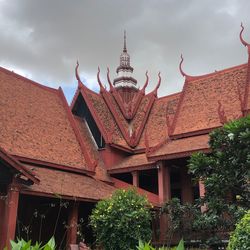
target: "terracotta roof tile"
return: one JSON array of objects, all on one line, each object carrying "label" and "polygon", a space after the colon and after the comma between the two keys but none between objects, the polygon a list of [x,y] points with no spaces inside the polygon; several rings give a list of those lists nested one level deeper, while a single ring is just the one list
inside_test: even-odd
[{"label": "terracotta roof tile", "polygon": [[247,64],[242,65],[225,70],[213,73],[206,76],[200,77],[198,79],[194,78],[186,81],[183,90],[179,104],[177,114],[175,120],[175,127],[173,135],[183,134],[210,128],[221,126],[218,113],[218,101],[220,101],[225,112],[225,114],[228,120],[237,118],[242,115],[240,99],[238,91],[239,88],[242,96],[244,95],[244,88],[246,83],[247,69]]},{"label": "terracotta roof tile", "polygon": [[69,196],[73,198],[87,199],[92,200],[99,200],[110,196],[115,189],[113,186],[109,185],[90,177],[78,174],[74,174],[72,173],[55,170],[48,169],[29,166],[33,171],[34,174],[39,178],[40,182],[39,184],[35,184],[29,187],[26,187],[21,190],[21,192],[34,192],[43,193],[51,195],[58,195]]},{"label": "terracotta roof tile", "polygon": [[92,102],[92,103],[102,124],[108,133],[112,135],[112,139],[114,143],[124,146],[127,146],[127,144],[125,140],[124,140],[119,128],[118,127],[111,113],[102,96],[98,94],[91,91],[89,91],[87,92],[89,100]]},{"label": "terracotta roof tile", "polygon": [[162,140],[167,139],[168,133],[168,129],[166,119],[166,114],[168,113],[170,121],[170,125],[172,121],[176,111],[180,93],[175,94],[164,97],[156,99],[154,103],[150,113],[144,130],[139,144],[136,148],[145,148],[145,132],[147,132],[147,135],[150,147],[153,147],[159,144]]},{"label": "terracotta roof tile", "polygon": [[206,134],[205,135],[193,136],[191,137],[174,140],[169,141],[162,146],[161,148],[154,152],[150,154],[149,159],[156,160],[157,157],[160,157],[162,159],[170,159],[180,157],[184,157],[190,155],[194,152],[201,150],[208,150],[209,148],[209,143],[208,145],[209,140],[209,136],[210,135]]},{"label": "terracotta roof tile", "polygon": [[153,161],[149,162],[147,158],[145,153],[141,154],[138,154],[126,157],[123,161],[109,168],[108,172],[113,172],[109,170],[118,170],[131,168],[140,166],[153,165],[154,163]]},{"label": "terracotta roof tile", "polygon": [[0,68],[0,128],[0,146],[11,154],[32,158],[49,162],[80,168],[85,168],[86,163],[69,120],[58,91],[38,84],[4,69]]}]

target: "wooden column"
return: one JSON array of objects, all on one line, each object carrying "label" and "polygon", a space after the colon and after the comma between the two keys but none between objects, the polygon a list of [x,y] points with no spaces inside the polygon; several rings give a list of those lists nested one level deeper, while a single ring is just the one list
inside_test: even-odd
[{"label": "wooden column", "polygon": [[139,171],[134,171],[132,172],[133,182],[133,186],[138,187],[139,187]]},{"label": "wooden column", "polygon": [[[200,180],[199,183],[199,190],[200,198],[204,198],[205,194],[205,188],[204,184],[202,180]],[[201,207],[201,212],[202,212],[206,211],[207,207],[208,206],[204,205],[202,206]]]},{"label": "wooden column", "polygon": [[181,194],[182,202],[185,203],[193,203],[194,199],[192,186],[191,177],[192,176],[188,175],[187,167],[183,166],[180,168],[181,178]]},{"label": "wooden column", "polygon": [[[171,199],[171,192],[170,175],[170,171],[169,167],[166,166],[165,167],[161,161],[159,164],[158,162],[158,187],[159,201],[162,206],[163,204]],[[161,242],[165,242],[168,225],[168,219],[166,214],[162,214],[160,217],[160,240]]]},{"label": "wooden column", "polygon": [[68,221],[69,228],[67,234],[67,245],[74,244],[78,243],[77,242],[77,232],[78,214],[78,210],[79,204],[80,203],[76,202],[72,205],[69,216]]},{"label": "wooden column", "polygon": [[0,250],[2,247],[7,246],[8,249],[10,249],[10,240],[15,240],[16,223],[18,207],[19,197],[20,186],[14,181],[9,185],[8,189],[7,198],[5,204],[5,209],[4,222],[2,236],[3,242],[3,246],[0,246]]},{"label": "wooden column", "polygon": [[162,162],[160,163],[158,163],[158,188],[159,200],[160,204],[163,204],[171,199],[171,193],[170,176],[170,172],[169,167],[165,166],[164,167]]}]

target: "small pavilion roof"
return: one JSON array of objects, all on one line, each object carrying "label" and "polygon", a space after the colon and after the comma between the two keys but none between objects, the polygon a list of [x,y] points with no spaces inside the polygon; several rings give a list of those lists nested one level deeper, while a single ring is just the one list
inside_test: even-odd
[{"label": "small pavilion roof", "polygon": [[103,182],[82,174],[71,173],[63,171],[38,167],[30,165],[25,165],[30,168],[35,175],[39,178],[40,182],[39,184],[35,184],[31,186],[22,188],[21,192],[41,196],[46,196],[55,197],[62,196],[62,198],[74,199],[90,201],[97,201],[101,199],[109,197],[115,189],[114,187]]}]

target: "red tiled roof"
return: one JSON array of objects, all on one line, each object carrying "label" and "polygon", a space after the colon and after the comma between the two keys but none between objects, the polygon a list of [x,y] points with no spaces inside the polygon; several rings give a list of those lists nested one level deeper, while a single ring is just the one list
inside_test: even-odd
[{"label": "red tiled roof", "polygon": [[207,134],[203,135],[193,136],[191,137],[174,140],[167,141],[163,146],[154,152],[153,152],[149,155],[149,159],[153,160],[162,159],[170,159],[189,156],[190,155],[194,152],[199,151],[206,151],[206,153],[209,149],[209,143],[208,145],[209,140],[209,136],[210,135]]},{"label": "red tiled roof", "polygon": [[86,161],[80,147],[75,134],[73,130],[61,97],[60,91],[47,87],[41,85],[2,68],[0,68],[0,132],[0,146],[4,148],[8,153],[35,159],[64,165],[79,168],[86,168]]},{"label": "red tiled roof", "polygon": [[49,195],[54,196],[61,195],[59,196],[69,197],[72,199],[80,199],[97,201],[98,200],[109,197],[115,189],[114,187],[105,183],[84,175],[76,174],[62,171],[36,167],[29,165],[29,168],[32,168],[33,173],[39,178],[40,182],[39,184],[35,184],[29,187],[22,188],[21,193],[33,193],[39,195]]},{"label": "red tiled roof", "polygon": [[115,173],[129,171],[133,170],[133,168],[139,169],[140,167],[144,167],[143,168],[152,166],[155,163],[151,161],[148,161],[147,157],[145,153],[141,154],[138,154],[126,157],[123,161],[109,168],[108,171],[110,173]]},{"label": "red tiled roof", "polygon": [[168,114],[170,125],[172,121],[176,111],[178,102],[179,100],[180,93],[176,93],[168,96],[157,99],[154,104],[152,108],[147,122],[144,131],[142,138],[141,136],[141,141],[139,145],[139,146],[144,147],[145,147],[145,133],[147,133],[147,137],[149,142],[149,146],[152,147],[156,146],[164,140],[166,140],[168,136],[168,126],[166,116]]},{"label": "red tiled roof", "polygon": [[[244,95],[244,90],[246,82],[247,70],[247,63],[239,66],[224,70],[200,77],[195,77],[190,79],[186,79],[180,99],[176,115],[174,119],[173,136],[180,135],[192,132],[221,126],[221,125],[218,113],[218,101],[220,101],[225,112],[225,114],[228,120],[242,116],[240,97]],[[238,89],[241,91],[239,96]]]}]

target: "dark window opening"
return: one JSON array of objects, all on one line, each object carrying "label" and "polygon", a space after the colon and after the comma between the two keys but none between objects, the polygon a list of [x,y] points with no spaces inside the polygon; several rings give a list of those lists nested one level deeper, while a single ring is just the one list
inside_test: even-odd
[{"label": "dark window opening", "polygon": [[85,101],[81,95],[79,95],[77,100],[76,103],[74,110],[72,111],[74,115],[78,116],[84,119],[85,119],[86,122],[97,145],[99,149],[100,148],[104,148],[105,146],[105,141],[89,109]]},{"label": "dark window opening", "polygon": [[121,173],[119,174],[112,174],[111,176],[117,179],[132,185],[133,184],[133,180],[132,175],[131,173]]},{"label": "dark window opening", "polygon": [[156,169],[149,169],[151,170],[147,170],[139,171],[139,187],[155,194],[158,194],[158,170]]},{"label": "dark window opening", "polygon": [[182,201],[181,186],[181,180],[180,169],[178,168],[176,169],[171,169],[170,177],[171,189],[171,198],[177,198],[181,201]]}]

